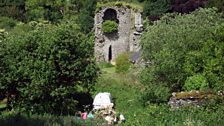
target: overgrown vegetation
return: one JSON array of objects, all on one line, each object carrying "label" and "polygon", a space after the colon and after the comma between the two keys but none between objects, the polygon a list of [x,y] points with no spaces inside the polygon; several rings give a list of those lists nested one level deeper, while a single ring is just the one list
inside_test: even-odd
[{"label": "overgrown vegetation", "polygon": [[118,55],[116,59],[115,58],[116,64],[115,68],[117,73],[124,73],[129,71],[127,70],[129,70],[131,66],[131,62],[129,61],[130,53],[123,53],[119,55]]},{"label": "overgrown vegetation", "polygon": [[[127,0],[120,1],[114,0],[75,0],[57,1],[35,0],[6,0],[0,4],[0,99],[0,126],[31,126],[39,125],[52,126],[89,125],[101,125],[101,122],[96,122],[92,120],[83,120],[77,119],[74,115],[79,109],[77,105],[83,105],[76,96],[79,94],[85,93],[94,95],[100,92],[110,92],[115,102],[115,107],[116,111],[123,113],[126,119],[124,126],[171,125],[171,126],[196,125],[210,126],[214,125],[221,126],[223,123],[224,107],[223,91],[224,75],[224,37],[223,0],[210,0],[206,2],[202,0]],[[145,61],[144,67],[132,66],[128,60],[128,54],[122,54],[116,58],[116,66],[103,62],[97,65],[94,59],[94,50],[93,19],[96,12],[104,6],[124,6],[133,10],[144,10],[144,18],[155,19],[160,21],[146,25],[141,44],[143,57]],[[167,105],[167,102],[174,91],[191,91],[183,93],[177,93],[177,98],[185,98],[194,95],[199,99],[208,99],[206,92],[212,92],[207,102],[199,108],[190,107],[180,108],[174,111]],[[115,32],[118,28],[118,24],[113,21],[106,21],[102,24],[104,33]],[[205,7],[217,7],[218,9],[213,8],[196,10],[199,7]],[[182,14],[164,14],[168,12],[177,12]],[[99,72],[98,65],[100,66],[101,72]],[[98,73],[102,73],[99,78]],[[194,91],[199,89],[204,91]]]},{"label": "overgrown vegetation", "polygon": [[[78,15],[78,19],[77,22],[80,26],[81,31],[85,33],[86,34],[90,33],[92,30],[94,23],[95,10],[96,8],[97,0],[84,0],[86,1],[82,4],[83,6],[84,7],[80,8],[80,12],[82,12]],[[78,0],[78,2],[82,2],[80,1]]]},{"label": "overgrown vegetation", "polygon": [[[200,125],[205,126],[216,125],[221,126],[223,122],[222,116],[224,112],[223,103],[221,99],[214,99],[207,104],[207,105],[200,108],[191,107],[187,108],[181,108],[177,110],[171,110],[169,106],[165,103],[158,101],[159,104],[144,104],[142,97],[143,92],[145,92],[147,87],[139,82],[138,74],[139,68],[135,69],[130,69],[130,71],[126,73],[116,73],[115,67],[110,67],[106,68],[103,68],[103,74],[98,80],[97,84],[95,86],[95,94],[99,92],[109,92],[112,94],[115,104],[116,111],[123,113],[127,121],[121,125],[128,126],[141,126],[154,125],[152,126],[161,125],[167,125],[172,126],[174,125],[179,126]],[[158,100],[156,99],[161,97],[149,97],[153,100]],[[166,95],[166,92],[161,91],[160,94]],[[157,88],[162,89],[158,85]],[[156,89],[155,87],[151,90]],[[183,96],[178,96],[179,97],[185,97]]]},{"label": "overgrown vegetation", "polygon": [[17,21],[11,18],[7,17],[0,17],[0,28],[2,29],[9,30],[16,26]]},{"label": "overgrown vegetation", "polygon": [[[181,15],[169,14],[165,16],[159,21],[155,25],[147,27],[148,31],[143,35],[141,44],[143,52],[143,57],[145,61],[149,63],[145,70],[142,74],[142,83],[149,87],[149,92],[153,91],[150,89],[155,86],[154,95],[158,95],[157,92],[178,91],[182,90],[187,77],[193,76],[197,74],[201,74],[208,80],[208,85],[203,81],[198,82],[195,85],[201,85],[202,87],[203,82],[208,86],[213,89],[219,90],[223,90],[222,84],[224,81],[222,76],[224,76],[223,69],[223,48],[224,50],[223,41],[223,19],[221,13],[217,13],[216,9],[200,9],[188,15]],[[167,99],[169,97],[162,95],[165,97],[157,97],[160,99]],[[200,88],[196,86],[195,89]],[[190,87],[189,85],[186,87]],[[162,88],[155,88],[160,87]]]},{"label": "overgrown vegetation", "polygon": [[220,11],[224,12],[224,1],[222,0],[209,0],[208,3],[208,7],[215,7],[219,9],[219,11]]},{"label": "overgrown vegetation", "polygon": [[114,22],[116,21],[110,20],[105,20],[107,21],[103,22],[102,27],[102,29],[104,33],[112,33],[117,31],[118,29],[118,23]]},{"label": "overgrown vegetation", "polygon": [[147,16],[160,16],[165,13],[170,9],[170,1],[168,0],[155,0],[157,1],[153,0],[145,0],[144,9],[144,15]]},{"label": "overgrown vegetation", "polygon": [[191,76],[187,78],[185,82],[183,88],[185,88],[183,89],[187,91],[196,90],[204,90],[209,88],[209,85],[207,79],[205,78],[206,77],[200,74],[196,74],[196,75]]},{"label": "overgrown vegetation", "polygon": [[134,11],[138,10],[139,11],[143,11],[143,9],[141,5],[140,6],[138,2],[138,4],[132,2],[120,1],[116,1],[116,0],[112,2],[104,1],[106,0],[101,0],[101,2],[98,2],[96,8],[96,12],[101,9],[101,8],[107,6],[108,7],[115,6],[119,6],[117,7],[122,6],[135,10]]},{"label": "overgrown vegetation", "polygon": [[77,101],[74,97],[77,93],[89,92],[97,77],[97,69],[93,56],[93,40],[80,32],[76,25],[67,23],[56,26],[47,25],[40,28],[38,27],[34,30],[27,33],[15,34],[10,34],[2,43],[0,47],[1,61],[2,59],[1,66],[2,69],[0,79],[0,84],[1,91],[8,95],[10,102],[9,106],[20,111],[30,111],[36,113],[48,112],[54,114],[64,114],[75,113]]}]

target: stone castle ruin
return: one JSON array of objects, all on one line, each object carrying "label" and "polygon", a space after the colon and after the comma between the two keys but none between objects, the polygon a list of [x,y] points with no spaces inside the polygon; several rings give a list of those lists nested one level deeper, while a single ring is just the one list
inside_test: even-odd
[{"label": "stone castle ruin", "polygon": [[[120,54],[124,52],[138,52],[140,48],[139,45],[141,33],[143,30],[142,19],[142,15],[140,9],[139,11],[135,11],[130,8],[123,6],[115,6],[111,7],[101,7],[101,9],[95,16],[95,56],[97,61],[100,62],[98,61],[114,62],[116,57]],[[115,32],[108,34],[103,33],[102,26],[103,22],[107,20],[112,20],[117,22],[118,24],[118,30]]]}]

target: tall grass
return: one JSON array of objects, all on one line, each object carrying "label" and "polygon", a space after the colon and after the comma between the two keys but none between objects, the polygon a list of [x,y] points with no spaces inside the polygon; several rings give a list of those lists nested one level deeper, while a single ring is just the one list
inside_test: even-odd
[{"label": "tall grass", "polygon": [[145,110],[144,109],[141,104],[141,97],[142,93],[144,90],[144,86],[139,83],[138,78],[134,72],[130,70],[130,73],[123,74],[115,73],[115,69],[114,67],[110,68],[105,68],[101,71],[104,71],[100,78],[99,78],[98,82],[95,86],[95,94],[99,92],[109,92],[111,93],[113,98],[114,98],[116,112],[118,112],[124,114],[124,115],[127,120],[123,125],[127,125],[128,126],[145,124],[144,121],[144,114],[146,113],[141,113]]}]

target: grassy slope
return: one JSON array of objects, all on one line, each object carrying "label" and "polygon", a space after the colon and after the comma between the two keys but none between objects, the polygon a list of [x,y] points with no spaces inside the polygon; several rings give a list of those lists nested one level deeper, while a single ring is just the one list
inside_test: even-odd
[{"label": "grassy slope", "polygon": [[117,112],[122,112],[127,120],[125,124],[123,125],[131,126],[129,125],[134,125],[138,126],[142,124],[144,124],[145,119],[144,116],[143,108],[141,104],[140,97],[142,92],[144,88],[138,81],[137,77],[133,73],[131,74],[119,74],[115,73],[115,68],[113,67],[109,67],[111,68],[105,68],[102,70],[102,74],[103,73],[99,79],[97,84],[95,85],[96,93],[101,92],[110,92],[115,100],[115,107]]}]

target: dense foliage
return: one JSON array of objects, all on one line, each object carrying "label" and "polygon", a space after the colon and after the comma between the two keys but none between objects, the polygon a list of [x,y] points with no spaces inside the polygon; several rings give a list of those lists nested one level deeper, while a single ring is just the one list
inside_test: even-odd
[{"label": "dense foliage", "polygon": [[119,55],[118,55],[116,59],[115,58],[116,63],[116,67],[115,65],[116,71],[118,73],[124,73],[128,71],[131,65],[131,62],[129,60],[130,54],[128,53],[123,53]]},{"label": "dense foliage", "polygon": [[3,29],[7,30],[11,29],[16,26],[17,21],[11,18],[7,17],[0,17],[0,28]]},{"label": "dense foliage", "polygon": [[[3,42],[7,34],[7,31],[6,33],[4,29],[0,29],[0,48],[3,44]],[[1,73],[0,71],[0,77],[4,75],[4,73],[2,72],[4,69],[3,56],[4,55],[0,53],[0,69]],[[0,97],[4,96],[4,92],[3,94],[2,90],[0,90]],[[3,48],[1,48],[0,49],[1,50]]]},{"label": "dense foliage", "polygon": [[159,16],[163,14],[169,10],[170,8],[170,4],[169,0],[155,0],[157,1],[153,0],[146,0],[144,6],[144,15],[147,16]]},{"label": "dense foliage", "polygon": [[[89,2],[93,2],[95,1],[85,0],[81,0],[83,1],[77,0],[59,0],[55,1],[37,0],[13,0],[7,1],[9,0],[3,0],[0,4],[0,16],[5,16],[13,18],[18,20],[27,22],[31,21],[44,20],[48,20],[52,22],[57,22],[62,19],[66,17],[73,16],[79,14],[84,8],[88,8],[88,6],[94,8],[94,6]],[[91,10],[87,10],[88,12],[93,11]],[[81,14],[85,17],[84,13]]]},{"label": "dense foliage", "polygon": [[60,24],[62,25],[55,26],[47,25],[42,27],[38,27],[33,31],[28,32],[30,33],[12,34],[1,44],[0,51],[2,63],[0,67],[5,69],[1,70],[0,83],[1,91],[3,91],[9,95],[17,95],[11,101],[10,107],[36,112],[46,112],[60,114],[74,113],[77,101],[73,99],[75,93],[89,92],[97,76],[97,68],[93,56],[93,44],[92,39],[90,39],[85,35],[81,33],[75,25],[67,24]]},{"label": "dense foliage", "polygon": [[[201,7],[205,7],[207,5],[207,1],[203,0],[141,0],[144,4],[144,16],[147,16],[150,20],[154,21],[160,19],[161,16],[168,12],[176,12],[184,14],[185,13],[189,13]],[[214,5],[210,5],[210,7],[213,7],[217,5],[212,4]]]},{"label": "dense foliage", "polygon": [[224,11],[224,7],[223,0],[139,0],[139,2],[142,2],[144,7],[144,12],[143,10],[144,16],[147,16],[150,20],[154,21],[160,19],[161,16],[168,12],[175,12],[184,14],[185,13],[189,13],[196,10],[197,9],[201,7],[203,8],[206,7],[215,7],[219,9],[220,11]]},{"label": "dense foliage", "polygon": [[208,7],[215,7],[219,9],[220,11],[224,12],[224,1],[222,0],[208,0]]},{"label": "dense foliage", "polygon": [[78,22],[80,25],[81,31],[82,31],[86,34],[90,32],[91,32],[92,29],[94,24],[94,19],[96,6],[97,0],[87,0],[83,3],[83,7],[80,11],[82,12],[78,15]]},{"label": "dense foliage", "polygon": [[[210,88],[221,90],[223,89],[223,75],[224,77],[223,68],[224,70],[223,63],[224,41],[223,37],[224,29],[222,14],[216,12],[216,9],[200,9],[188,15],[181,15],[169,14],[165,16],[159,21],[153,25],[148,27],[148,31],[143,35],[141,44],[143,52],[143,57],[148,64],[147,68],[145,70],[142,74],[142,83],[148,86],[150,94],[151,88],[155,86],[154,95],[157,95],[158,92],[161,92],[159,88],[155,87],[164,87],[160,89],[167,91],[167,87],[171,91],[181,91],[187,77],[193,76],[197,74],[202,74],[207,80]],[[168,98],[165,94],[164,98]],[[165,99],[162,97],[158,97],[161,99]]]},{"label": "dense foliage", "polygon": [[[4,1],[0,2],[0,29],[6,29],[0,31],[0,71],[1,69],[0,78],[0,97],[2,98],[7,97],[9,101],[8,108],[10,108],[40,113],[45,112],[57,114],[65,114],[74,113],[76,110],[77,100],[80,100],[76,96],[83,93],[89,93],[97,77],[97,71],[98,69],[93,56],[93,35],[91,32],[94,23],[93,19],[95,11],[96,0],[61,0],[57,1],[35,0],[14,0],[8,1]],[[4,32],[7,31],[8,35]]]},{"label": "dense foliage", "polygon": [[183,87],[185,91],[186,90],[188,91],[195,90],[204,90],[209,88],[209,85],[207,80],[204,75],[200,74],[195,74],[195,75],[188,77],[185,82]]},{"label": "dense foliage", "polygon": [[181,126],[210,126],[212,125],[221,126],[224,120],[220,119],[224,116],[218,116],[223,114],[223,107],[219,105],[219,109],[212,110],[208,110],[205,108],[197,108],[191,107],[174,111],[170,110],[168,106],[164,105],[156,106],[158,105],[152,105],[145,110],[145,116],[147,116],[148,115],[146,123],[142,125],[154,125]]},{"label": "dense foliage", "polygon": [[103,22],[102,27],[103,32],[106,33],[112,33],[118,30],[118,25],[115,21],[109,20],[105,20],[107,21]]},{"label": "dense foliage", "polygon": [[20,20],[24,21],[25,19],[25,0],[1,0],[0,3],[0,17],[4,17],[5,16]]},{"label": "dense foliage", "polygon": [[201,7],[217,7],[220,11],[224,11],[223,2],[222,0],[208,0],[210,1],[204,0],[164,0],[124,0],[120,1],[116,0],[81,0],[83,1],[77,0],[60,0],[56,1],[36,0],[11,0],[9,1],[5,0],[0,3],[0,16],[5,16],[13,18],[22,21],[28,22],[34,20],[49,20],[53,22],[57,22],[63,18],[68,16],[79,15],[79,19],[81,24],[84,28],[84,30],[90,31],[89,28],[91,28],[93,24],[93,18],[92,14],[93,10],[95,10],[97,2],[100,3],[97,8],[101,7],[101,4],[109,6],[113,3],[118,6],[121,5],[133,8],[134,9],[142,9],[142,5],[144,8],[144,15],[148,17],[152,20],[158,20],[160,16],[168,12],[188,13],[193,11]]}]

